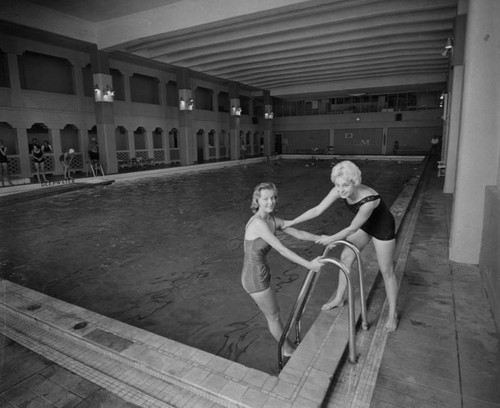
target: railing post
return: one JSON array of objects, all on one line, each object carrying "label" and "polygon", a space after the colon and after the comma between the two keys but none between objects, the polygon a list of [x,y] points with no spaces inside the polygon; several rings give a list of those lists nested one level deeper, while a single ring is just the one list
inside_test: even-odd
[{"label": "railing post", "polygon": [[349,332],[349,361],[354,364],[356,361],[355,329],[355,324],[354,320],[355,316],[354,293],[350,276],[349,271],[345,265],[336,259],[330,258],[325,258],[321,260],[324,262],[332,263],[338,267],[342,272],[346,278],[347,283],[348,287],[348,310]]},{"label": "railing post", "polygon": [[285,342],[288,337],[291,327],[293,323],[298,321],[297,317],[303,310],[304,305],[308,298],[312,287],[317,277],[318,273],[310,270],[307,275],[302,286],[289,318],[284,328],[283,333],[279,341],[278,346],[278,352],[279,366],[281,370],[284,365],[284,356],[283,347]]},{"label": "railing post", "polygon": [[359,282],[360,290],[360,294],[361,312],[362,322],[361,326],[363,330],[367,331],[369,328],[367,317],[367,311],[365,294],[364,275],[363,266],[361,260],[360,251],[355,245],[348,241],[344,240],[338,240],[329,245],[322,256],[326,256],[326,253],[332,248],[340,244],[344,245],[350,248],[355,254],[357,260],[358,268]]},{"label": "railing post", "polygon": [[[338,267],[345,276],[348,287],[348,309],[349,331],[349,362],[356,363],[355,329],[355,315],[354,292],[349,271],[343,263],[334,258],[325,258],[330,249],[340,244],[347,246],[355,253],[358,265],[360,288],[361,311],[362,321],[362,329],[367,331],[369,326],[367,319],[366,305],[364,285],[364,276],[360,253],[357,247],[348,241],[342,240],[338,240],[326,247],[322,256],[322,262],[332,263]],[[300,320],[307,302],[312,291],[318,273],[313,271],[309,271],[305,279],[291,313],[278,344],[278,350],[279,366],[281,370],[284,366],[284,354],[283,349],[290,332],[292,324],[295,322],[296,334],[296,343],[300,343],[301,339],[301,335]]]}]

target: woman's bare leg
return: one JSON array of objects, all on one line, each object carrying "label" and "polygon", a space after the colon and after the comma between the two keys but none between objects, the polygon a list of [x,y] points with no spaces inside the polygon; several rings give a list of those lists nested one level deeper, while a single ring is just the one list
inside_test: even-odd
[{"label": "woman's bare leg", "polygon": [[40,163],[36,162],[35,162],[36,174],[38,181],[38,183],[41,183],[40,174]]},{"label": "woman's bare leg", "polygon": [[41,171],[44,182],[48,182],[47,181],[45,173],[44,163],[42,163],[44,162],[40,163]]},{"label": "woman's bare leg", "polygon": [[392,331],[396,330],[398,323],[398,319],[396,310],[396,306],[398,290],[398,286],[394,270],[394,259],[396,243],[395,239],[388,241],[382,241],[374,238],[373,240],[379,266],[381,272],[383,277],[389,308],[389,315],[385,326],[387,330]]},{"label": "woman's bare leg", "polygon": [[[276,294],[271,288],[268,288],[263,291],[252,293],[250,294],[253,299],[266,318],[270,332],[275,339],[279,342],[283,333],[284,327],[280,315],[279,307]],[[293,353],[294,349],[288,340],[284,343],[284,354],[289,356]]]},{"label": "woman's bare leg", "polygon": [[10,185],[13,185],[8,168],[8,164],[6,163],[1,163],[1,168],[2,186],[6,185],[4,183],[4,178],[6,175],[8,181]]},{"label": "woman's bare leg", "polygon": [[[342,306],[345,302],[345,294],[347,287],[347,281],[342,271],[339,271],[338,287],[334,295],[329,300],[329,301],[322,306],[322,310],[327,310]],[[371,238],[371,236],[362,230],[359,230],[347,238],[348,241],[355,245],[358,249],[360,251],[367,245]],[[340,261],[345,265],[349,272],[356,257],[352,249],[346,246],[343,250],[341,256]]]}]

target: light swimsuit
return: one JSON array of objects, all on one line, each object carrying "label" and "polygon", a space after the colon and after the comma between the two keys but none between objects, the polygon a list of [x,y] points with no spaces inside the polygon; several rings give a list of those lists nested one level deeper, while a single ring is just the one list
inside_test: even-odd
[{"label": "light swimsuit", "polygon": [[[272,247],[264,240],[260,237],[253,240],[244,240],[244,262],[242,270],[241,281],[243,287],[247,293],[259,292],[269,288],[271,279],[270,270],[266,257]],[[273,216],[272,219],[276,228],[276,223]]]}]

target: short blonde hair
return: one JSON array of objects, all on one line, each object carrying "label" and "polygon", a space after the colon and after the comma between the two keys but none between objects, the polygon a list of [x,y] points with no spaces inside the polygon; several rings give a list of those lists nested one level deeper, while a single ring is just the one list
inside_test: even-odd
[{"label": "short blonde hair", "polygon": [[277,200],[278,191],[277,188],[275,184],[270,182],[263,182],[256,186],[253,193],[251,205],[250,207],[253,213],[257,212],[259,207],[258,203],[258,199],[260,198],[262,189],[263,190],[270,190],[274,192],[274,196],[275,196]]},{"label": "short blonde hair", "polygon": [[346,160],[337,164],[332,168],[331,179],[332,183],[335,183],[335,179],[339,177],[343,177],[350,181],[355,185],[361,184],[362,177],[361,176],[361,172],[359,168],[353,163],[350,161]]}]

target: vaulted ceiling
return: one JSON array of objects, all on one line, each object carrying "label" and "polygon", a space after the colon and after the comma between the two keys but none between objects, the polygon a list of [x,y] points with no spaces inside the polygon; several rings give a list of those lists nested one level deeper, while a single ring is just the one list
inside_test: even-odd
[{"label": "vaulted ceiling", "polygon": [[19,0],[0,3],[0,21],[23,25],[62,36],[95,43],[100,50],[130,54],[270,91],[272,96],[291,98],[310,96],[404,90],[445,89],[450,59],[442,54],[448,38],[452,37],[458,0]]}]

